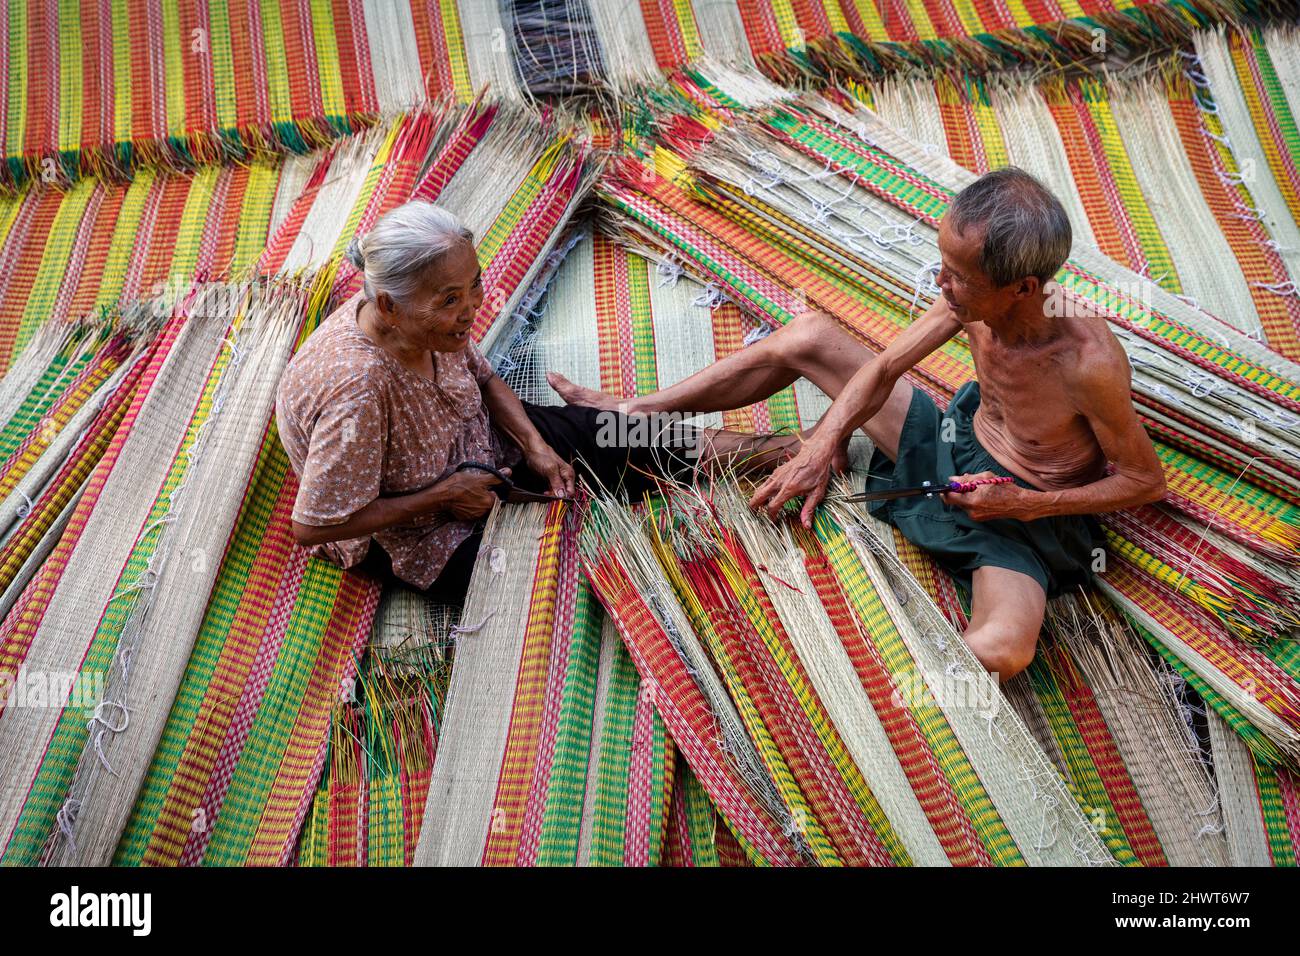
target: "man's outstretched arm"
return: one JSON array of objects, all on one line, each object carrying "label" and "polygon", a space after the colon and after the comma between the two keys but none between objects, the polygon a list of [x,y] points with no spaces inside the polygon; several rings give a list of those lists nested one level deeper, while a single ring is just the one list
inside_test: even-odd
[{"label": "man's outstretched arm", "polygon": [[923,358],[962,330],[942,297],[937,303],[879,354],[862,366],[847,383],[818,424],[814,433],[795,457],[775,470],[769,479],[761,485],[751,499],[750,507],[765,508],[774,519],[781,507],[793,497],[806,496],[800,519],[806,527],[811,527],[814,510],[825,496],[834,454],[844,440],[881,410],[899,378]]}]

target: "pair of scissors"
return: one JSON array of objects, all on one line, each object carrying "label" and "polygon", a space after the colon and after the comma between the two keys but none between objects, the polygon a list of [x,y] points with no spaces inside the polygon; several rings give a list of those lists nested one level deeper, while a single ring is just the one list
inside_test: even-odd
[{"label": "pair of scissors", "polygon": [[851,502],[864,502],[890,500],[921,495],[930,496],[937,494],[969,492],[982,485],[1011,483],[1013,479],[1009,477],[981,478],[968,482],[933,482],[927,481],[918,486],[889,489],[846,496],[845,500]]},{"label": "pair of scissors", "polygon": [[457,466],[456,472],[467,470],[481,470],[494,476],[501,482],[492,489],[503,501],[510,503],[526,503],[537,502],[550,503],[558,500],[573,501],[570,497],[533,492],[516,486],[512,480],[492,465],[476,461],[466,461]]}]

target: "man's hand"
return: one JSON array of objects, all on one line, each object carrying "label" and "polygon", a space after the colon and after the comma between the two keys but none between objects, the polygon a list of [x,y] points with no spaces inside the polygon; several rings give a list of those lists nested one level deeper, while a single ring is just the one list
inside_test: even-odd
[{"label": "man's hand", "polygon": [[[1025,495],[1031,493],[1012,483],[981,485],[969,492],[945,493],[940,496],[946,504],[961,506],[974,521],[1002,519],[1029,520],[1026,507]],[[951,477],[949,481],[966,482],[976,479],[1000,477],[989,471],[976,474],[967,474]]]},{"label": "man's hand", "polygon": [[[499,499],[492,489],[500,482],[494,475],[475,469],[468,469],[453,474],[434,486],[443,501],[440,510],[460,520],[473,520],[488,514]],[[500,473],[509,478],[510,469],[502,468]]]},{"label": "man's hand", "polygon": [[543,442],[536,448],[525,453],[525,461],[531,470],[547,481],[550,494],[556,497],[573,498],[576,485],[576,475],[572,466],[562,458],[548,445]]},{"label": "man's hand", "polygon": [[795,457],[778,467],[756,491],[749,503],[751,508],[765,508],[774,521],[784,504],[803,494],[805,501],[799,517],[805,528],[811,529],[814,511],[826,495],[834,449],[826,450],[818,443],[809,440]]}]

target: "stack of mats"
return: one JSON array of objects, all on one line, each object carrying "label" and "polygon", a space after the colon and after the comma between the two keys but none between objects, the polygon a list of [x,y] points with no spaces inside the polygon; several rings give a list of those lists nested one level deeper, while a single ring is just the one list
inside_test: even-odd
[{"label": "stack of mats", "polygon": [[[501,508],[492,517],[462,620],[442,735],[415,860],[417,864],[672,863],[678,800],[697,854],[700,834],[711,837],[697,863],[726,861],[733,840],[752,865],[1096,864],[1133,858],[1123,845],[1108,853],[1071,791],[940,612],[847,510],[823,513],[815,536],[753,517],[733,489],[719,483],[708,498],[684,489],[647,508],[595,501],[590,515],[564,505]],[[622,641],[610,665],[593,593]],[[632,717],[630,732],[611,753],[611,722],[621,709]],[[599,853],[611,828],[624,834],[621,858]],[[683,800],[671,783],[688,769],[696,798]],[[607,768],[629,765],[627,781],[609,779]],[[617,708],[615,695],[636,690],[634,702]],[[709,826],[715,806],[726,829]]]},{"label": "stack of mats", "polygon": [[[0,711],[0,860],[18,863],[409,863],[415,860],[653,864],[983,862],[1295,863],[1300,664],[1278,632],[1295,628],[1299,589],[1296,447],[1296,357],[1295,32],[1266,26],[1270,3],[1037,4],[1018,10],[852,0],[632,4],[624,17],[587,0],[371,4],[345,0],[123,6],[26,0],[2,11],[0,124],[9,196],[0,213],[0,684],[16,689]],[[671,498],[648,511],[599,502],[583,527],[575,511],[500,513],[484,575],[520,575],[517,605],[498,620],[480,595],[455,631],[468,682],[483,679],[482,633],[515,650],[492,733],[458,724],[456,678],[440,729],[445,641],[413,594],[394,593],[376,625],[377,584],[311,559],[292,543],[286,521],[296,490],[269,413],[279,370],[323,316],[360,286],[341,250],[383,211],[412,196],[440,201],[475,227],[490,294],[474,332],[526,397],[546,397],[541,368],[625,397],[665,386],[817,304],[879,348],[929,301],[934,222],[968,176],[1009,160],[1031,167],[1061,192],[1083,241],[1061,285],[1108,311],[1135,364],[1135,399],[1169,473],[1166,505],[1108,519],[1109,565],[1097,592],[1053,610],[1040,659],[1006,691],[1020,718],[997,717],[1013,763],[994,764],[957,717],[945,726],[909,696],[910,726],[885,690],[916,690],[945,669],[983,678],[954,635],[932,647],[911,639],[965,613],[950,580],[897,535],[832,506],[814,536],[754,523],[725,495]],[[630,154],[603,181],[604,229],[564,231],[596,168],[563,114],[516,105],[543,94],[615,90],[625,126],[592,117],[592,140]],[[1070,61],[1179,46],[1160,69],[1039,83],[945,72]],[[745,430],[790,430],[814,423],[827,399],[802,383],[758,405],[707,419]],[[960,341],[919,368],[916,382],[941,400],[972,373]],[[1037,818],[1024,795],[1050,793],[1055,840],[1027,837]],[[869,660],[905,661],[920,683],[869,680]],[[843,83],[802,101],[772,82],[822,84],[832,71]],[[934,149],[921,151],[860,109],[867,102]],[[424,633],[415,656],[389,653],[406,621]],[[942,74],[878,83],[879,74],[939,66]],[[447,794],[464,794],[469,815],[448,823]],[[869,742],[892,748],[894,762],[864,758]],[[1209,725],[1203,749],[1183,718]]]},{"label": "stack of mats", "polygon": [[[1092,0],[1014,4],[969,4],[944,0],[650,0],[614,6],[594,0],[515,0],[502,6],[512,23],[521,80],[551,81],[554,71],[537,70],[535,50],[548,32],[573,44],[572,36],[592,34],[578,56],[570,56],[565,75],[597,73],[615,89],[625,90],[656,74],[705,60],[737,67],[755,67],[786,83],[831,74],[875,74],[919,68],[989,70],[1024,65],[1099,65],[1113,58],[1185,41],[1195,27],[1235,21],[1263,20],[1285,12],[1282,4],[1244,0],[1167,3],[1136,0]],[[519,35],[532,32],[534,42],[519,42]]]},{"label": "stack of mats", "polygon": [[247,269],[266,245],[284,166],[275,160],[240,165],[205,167],[192,176],[144,169],[129,183],[109,183],[88,178],[66,191],[34,186],[3,202],[3,244],[0,249],[0,368],[6,369],[43,323],[61,325],[103,308],[159,295],[170,280],[184,283],[228,278]]},{"label": "stack of mats", "polygon": [[[1068,754],[1084,763],[1070,778],[1087,795],[1090,818],[1098,819],[1116,804],[1129,813],[1128,827],[1147,839],[1114,834],[1109,842],[1157,849],[1146,861],[1159,861],[1162,842],[1169,859],[1186,864],[1218,862],[1224,854],[1211,838],[1217,832],[1204,767],[1188,753],[1166,716],[1176,706],[1152,675],[1168,670],[1162,665],[1155,671],[1143,660],[1120,681],[1102,667],[1094,690],[1083,694],[1083,674],[1098,671],[1093,660],[1074,664],[1068,647],[1058,646],[1052,651],[1058,672],[1065,667],[1072,676],[1071,709],[1056,705],[1049,708],[1069,745],[1043,745],[1050,755]],[[576,246],[550,287],[531,347],[537,368],[556,369],[578,382],[595,383],[615,395],[639,394],[654,387],[658,377],[657,356],[665,339],[690,346],[674,348],[674,370],[663,378],[667,384],[710,360],[708,294],[675,268],[657,268],[599,235]],[[962,624],[954,587],[918,548],[896,539],[908,568]],[[1133,636],[1118,629],[1104,602],[1096,603],[1087,618],[1109,613],[1108,628],[1097,640],[1128,640],[1116,657],[1123,662],[1133,651]],[[1128,732],[1126,723],[1113,734],[1106,727],[1111,719],[1135,712],[1152,714],[1141,733]],[[537,388],[534,400],[546,400],[545,387],[536,377],[518,377],[515,385],[526,395]],[[1140,775],[1147,766],[1166,769],[1158,780],[1141,777],[1141,800],[1124,767]],[[1121,702],[1102,712],[1094,701],[1103,694],[1122,695]],[[1152,815],[1161,823],[1161,841],[1150,840]],[[620,313],[637,333],[616,334]],[[795,400],[802,410],[803,397],[777,395],[766,404]],[[752,431],[753,419],[737,418],[728,424]],[[611,265],[592,269],[592,256],[605,256]],[[1105,783],[1117,789],[1104,803]],[[1087,733],[1082,735],[1074,721],[1083,720]],[[1094,769],[1093,759],[1107,768],[1104,774]],[[762,413],[761,405],[743,414]],[[1044,654],[1035,667],[1046,667]]]},{"label": "stack of mats", "polygon": [[717,824],[714,807],[674,745],[654,683],[647,683],[580,572],[578,548],[579,514],[565,505],[538,505],[498,508],[491,517],[457,634],[455,664],[447,697],[446,714],[414,861],[418,865],[721,865],[740,862],[736,845]]},{"label": "stack of mats", "polygon": [[[879,347],[889,340],[888,326],[862,324],[908,305],[879,280],[906,290],[933,247],[912,255],[910,271],[854,242],[872,220],[880,248],[920,244],[918,224],[936,219],[945,190],[934,177],[941,165],[920,153],[898,162],[905,143],[889,143],[883,127],[857,124],[845,113],[833,127],[820,125],[805,112],[774,109],[766,126],[781,135],[768,140],[740,138],[733,127],[693,159],[700,179],[678,175],[694,196],[650,173],[624,167],[606,193],[625,215],[634,240],[650,245],[668,246],[697,273],[719,283],[757,315],[785,322],[793,310],[784,288],[798,284]],[[1102,584],[1171,661],[1219,687],[1217,702],[1223,712],[1240,705],[1255,723],[1248,736],[1268,764],[1276,766],[1284,752],[1294,761],[1296,680],[1287,641],[1277,635],[1295,628],[1294,478],[1260,472],[1269,492],[1235,480],[1237,471],[1221,475],[1177,450],[1165,448],[1175,504],[1189,516],[1177,519],[1148,509],[1139,517],[1110,520],[1111,543],[1118,557]],[[1288,471],[1289,382],[1268,371],[1289,368],[1167,296],[1157,302],[1165,317],[1157,323],[1143,316],[1129,328],[1145,333],[1142,350],[1168,343],[1210,355],[1217,351],[1194,330],[1229,341],[1261,365],[1236,387],[1273,380],[1274,406],[1260,408],[1240,435],[1222,431],[1214,439],[1258,441],[1288,453],[1265,461]],[[1145,380],[1151,363],[1144,354],[1134,381],[1150,410],[1161,413],[1166,437],[1202,454],[1209,423],[1164,414],[1194,406],[1187,398],[1228,392],[1226,385],[1194,375],[1179,395],[1169,383]],[[916,383],[943,396],[970,374],[968,361],[945,367],[942,355],[921,367]],[[1238,500],[1279,517],[1264,537],[1228,519]],[[1085,289],[1123,317],[1135,305],[1089,281]],[[811,234],[804,222],[817,226],[823,248],[842,261],[805,258]],[[864,199],[869,192],[900,205],[913,221],[894,219]],[[818,162],[800,169],[789,151],[819,143]],[[676,143],[698,144],[708,133],[678,122]],[[1093,254],[1074,275],[1118,273]],[[680,175],[680,162],[661,146],[655,156],[660,170]],[[818,180],[843,169],[851,171],[834,191],[818,192]],[[854,262],[838,283],[816,268]],[[843,277],[875,276],[857,298]],[[1186,522],[1210,517],[1218,527],[1211,533]],[[1258,680],[1270,689],[1259,701],[1251,691]],[[1232,491],[1230,503],[1215,494],[1214,488]],[[861,213],[846,200],[861,193]],[[1175,314],[1184,326],[1165,326]],[[1242,456],[1234,464],[1242,469],[1251,462]],[[747,206],[754,211],[744,218],[736,211]],[[725,153],[733,166],[717,165]]]},{"label": "stack of mats", "polygon": [[[68,675],[71,686],[49,691],[50,707],[24,699],[0,714],[4,744],[5,862],[288,862],[317,787],[340,683],[351,679],[380,595],[376,583],[313,559],[292,543],[288,518],[297,490],[275,431],[272,404],[279,374],[296,346],[360,281],[339,259],[349,237],[413,194],[445,203],[474,228],[494,301],[478,331],[484,337],[511,312],[595,171],[583,145],[554,124],[529,124],[492,106],[416,111],[318,155],[293,201],[275,210],[276,231],[251,267],[266,278],[251,284],[180,284],[137,316],[99,330],[102,357],[79,344],[89,333],[77,326],[63,343],[44,333],[18,363],[30,384],[11,378],[13,443],[62,447],[54,423],[65,423],[98,387],[106,400],[94,423],[114,423],[73,437],[105,443],[98,459],[76,458],[91,473],[82,488],[65,479],[66,493],[80,491],[70,518],[0,624],[7,675],[25,689],[33,676]],[[148,347],[130,363],[131,330],[154,323]],[[483,174],[486,165],[512,178],[507,189]],[[47,523],[61,517],[55,502],[41,509]],[[11,483],[23,477],[15,458]]]},{"label": "stack of mats", "polygon": [[1102,63],[1108,57],[1185,40],[1194,27],[1269,18],[1284,5],[1268,0],[1050,0],[1021,4],[965,4],[944,0],[642,0],[616,5],[588,0],[514,0],[500,4],[469,0],[214,0],[208,3],[19,0],[0,11],[0,178],[14,186],[29,180],[70,182],[87,175],[121,177],[143,167],[185,168],[273,151],[303,152],[430,98],[446,96],[466,101],[487,85],[498,99],[514,101],[557,89],[555,79],[581,75],[620,90],[651,83],[662,73],[702,60],[762,70],[786,81],[831,72],[866,74],[922,66],[984,70],[1028,63]]},{"label": "stack of mats", "polygon": [[[1117,859],[1150,863],[1214,864],[1223,861],[1222,828],[1205,768],[1188,750],[1172,717],[1176,706],[1139,653],[1136,667],[1117,677],[1090,658],[1076,664],[1069,648],[1058,644],[1052,651],[1053,671],[1072,674],[1071,683],[1035,681],[1047,698],[1055,733],[1042,744],[1075,786],[1088,813]],[[557,369],[580,383],[596,384],[617,395],[640,394],[656,386],[660,373],[659,355],[666,340],[675,342],[672,372],[665,372],[663,382],[672,382],[710,360],[708,306],[716,297],[681,274],[680,264],[648,262],[599,236],[579,242],[551,284],[531,344],[536,367]],[[908,569],[927,584],[947,581],[919,550],[912,548],[906,559]],[[516,377],[516,388],[535,399],[546,399],[545,386],[536,374]],[[1135,637],[1114,627],[1110,641],[1128,639],[1117,656],[1122,663],[1133,651]],[[1043,719],[1029,720],[1043,710],[1043,704],[1025,718],[1032,728],[1049,726]],[[951,582],[945,591],[959,614]],[[1062,752],[1071,756],[1072,765],[1059,758]],[[1092,615],[1106,613],[1104,603]],[[1046,653],[1035,668],[1045,667]]]},{"label": "stack of mats", "polygon": [[73,181],[83,176],[120,177],[146,167],[187,168],[285,150],[302,153],[429,98],[449,96],[468,102],[473,88],[466,62],[466,41],[456,3],[272,0],[222,0],[207,4],[177,3],[22,0],[0,10],[0,132],[5,160],[3,176],[9,183]]}]

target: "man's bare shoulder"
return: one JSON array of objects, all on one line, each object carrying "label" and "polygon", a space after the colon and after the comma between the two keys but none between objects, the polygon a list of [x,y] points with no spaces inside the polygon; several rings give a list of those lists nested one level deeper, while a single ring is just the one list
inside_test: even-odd
[{"label": "man's bare shoulder", "polygon": [[1067,345],[1064,351],[1069,359],[1061,364],[1066,387],[1082,405],[1089,405],[1129,397],[1131,385],[1131,367],[1124,349],[1104,318],[1096,314],[1083,314],[1060,320]]}]

